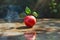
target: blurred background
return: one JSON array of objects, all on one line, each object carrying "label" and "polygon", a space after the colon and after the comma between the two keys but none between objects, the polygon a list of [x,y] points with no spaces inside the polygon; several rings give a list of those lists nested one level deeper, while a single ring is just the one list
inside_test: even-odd
[{"label": "blurred background", "polygon": [[[23,16],[24,14],[24,12],[27,5],[31,10],[37,11],[38,15],[37,19],[38,18],[60,18],[60,0],[0,0],[0,18],[6,18],[8,14],[9,16],[10,14],[13,15],[10,13],[8,12],[11,11],[17,12],[15,13],[17,14],[13,14],[14,15],[18,14],[20,17],[21,15],[20,16],[21,12]],[[8,10],[9,10],[9,11],[8,11]]]},{"label": "blurred background", "polygon": [[[15,32],[16,30],[14,30],[14,32],[13,32],[13,30],[10,31],[10,29],[16,29],[16,28],[20,30],[20,29],[28,29],[28,28],[25,28],[24,21],[22,19],[24,19],[25,16],[26,16],[27,14],[26,14],[25,9],[26,7],[29,7],[31,9],[32,12],[36,11],[38,13],[38,17],[37,18],[42,18],[42,20],[39,19],[37,19],[37,22],[36,25],[34,26],[34,28],[42,28],[42,30],[41,33],[39,33],[39,30],[37,30],[39,34],[37,35],[37,38],[36,38],[37,40],[60,40],[60,20],[58,19],[57,21],[56,18],[60,18],[60,0],[0,0],[0,33],[2,37],[0,37],[1,40],[8,40],[9,39],[9,40],[24,40],[24,37],[20,35],[17,36],[15,36]],[[14,34],[14,36],[11,37],[11,36],[10,37],[8,35],[12,34],[13,35]],[[43,30],[45,28],[47,29],[47,32],[45,30]],[[51,34],[49,34],[50,33],[50,30],[52,31]],[[20,32],[19,33],[16,33],[16,35],[21,33]],[[49,19],[49,18],[53,18],[53,19]],[[4,36],[7,35],[7,37]],[[21,17],[22,19],[20,19]],[[45,19],[46,17],[47,19]],[[4,19],[6,19],[5,21]],[[51,27],[50,29],[49,27]],[[56,31],[55,29],[57,29]],[[3,31],[1,31],[2,29]],[[54,32],[53,30],[55,30]],[[1,34],[1,32],[3,33]],[[6,29],[8,29],[6,30]],[[12,34],[12,33],[14,33]],[[2,19],[2,20],[1,19]],[[45,20],[44,19],[45,19]],[[9,30],[9,31],[8,30]],[[11,31],[12,31],[12,32]]]}]

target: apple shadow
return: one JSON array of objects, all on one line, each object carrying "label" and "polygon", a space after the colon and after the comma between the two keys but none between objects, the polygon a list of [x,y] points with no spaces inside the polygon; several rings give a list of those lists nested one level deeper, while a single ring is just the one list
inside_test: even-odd
[{"label": "apple shadow", "polygon": [[25,26],[21,26],[17,28],[15,29],[29,29],[30,27]]}]

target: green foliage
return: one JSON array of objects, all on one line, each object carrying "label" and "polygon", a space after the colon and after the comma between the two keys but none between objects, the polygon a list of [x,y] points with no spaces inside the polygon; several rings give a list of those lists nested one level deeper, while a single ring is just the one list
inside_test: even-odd
[{"label": "green foliage", "polygon": [[38,13],[34,11],[35,12],[31,12],[30,8],[28,7],[26,7],[25,11],[27,15],[32,15],[36,17],[38,17]]},{"label": "green foliage", "polygon": [[32,14],[36,17],[38,16],[37,12],[33,12]]},{"label": "green foliage", "polygon": [[57,2],[56,4],[55,0],[51,0],[50,5],[49,3],[50,7],[49,7],[52,12],[53,13],[57,13],[57,7],[56,9]]},{"label": "green foliage", "polygon": [[29,14],[30,16],[31,12],[30,8],[26,7],[25,11],[28,16]]}]

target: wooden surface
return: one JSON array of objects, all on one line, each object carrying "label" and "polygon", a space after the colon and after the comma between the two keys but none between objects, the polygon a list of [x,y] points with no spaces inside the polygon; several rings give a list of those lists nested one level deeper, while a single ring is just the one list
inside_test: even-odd
[{"label": "wooden surface", "polygon": [[[24,23],[16,23],[18,22],[12,23],[0,23],[0,40],[21,40],[24,39],[24,33],[27,31],[29,32],[32,31],[36,31],[36,33],[40,35],[41,34],[45,35],[43,34],[47,33],[45,34],[50,34],[54,32],[55,33],[59,34],[60,35],[60,26],[56,24],[60,24],[60,23],[59,19],[58,21],[54,20],[56,21],[46,20],[38,20],[36,24],[35,24],[33,28],[27,28]],[[22,39],[20,38],[22,37]],[[51,27],[51,25],[52,25],[52,26]],[[53,26],[54,25],[56,26]],[[23,35],[23,36],[22,36],[22,35]],[[60,36],[59,36],[59,37],[60,37]]]},{"label": "wooden surface", "polygon": [[[15,29],[5,30],[1,31],[3,32],[1,36],[3,35],[4,36],[10,36],[23,34],[27,31],[29,32],[32,31],[36,31],[36,33],[42,33],[53,32],[60,32],[59,30],[60,30],[60,29],[57,29],[52,27],[50,28],[51,27],[47,28],[30,28],[26,29],[28,28],[22,29],[18,28],[20,29]],[[15,32],[17,33],[19,34],[15,34]]]},{"label": "wooden surface", "polygon": [[[17,32],[17,33],[23,33],[27,31],[36,31],[36,33],[44,33],[45,32],[46,33],[46,32],[60,32],[60,27],[58,27],[58,25],[56,24],[57,26],[53,26],[55,23],[59,23],[60,24],[60,21],[59,20],[55,20],[54,21],[49,19],[44,19],[44,20],[37,20],[37,23],[34,25],[33,28],[27,28],[24,23],[18,23],[18,22],[14,22],[14,23],[6,23],[5,21],[4,23],[0,23],[0,31],[2,32],[0,34],[4,35],[4,36],[9,36],[14,34],[10,34],[10,31],[11,33],[14,32],[14,33]],[[52,25],[51,27],[50,25]],[[6,33],[6,32],[8,32]],[[50,26],[50,27],[49,26]],[[17,34],[16,35],[17,35]]]}]

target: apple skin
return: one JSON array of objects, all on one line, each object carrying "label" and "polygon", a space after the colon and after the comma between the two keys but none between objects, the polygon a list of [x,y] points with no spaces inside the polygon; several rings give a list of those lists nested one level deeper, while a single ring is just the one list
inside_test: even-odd
[{"label": "apple skin", "polygon": [[29,15],[25,17],[24,20],[25,25],[30,28],[34,26],[36,23],[36,18],[33,16],[31,15]]}]

